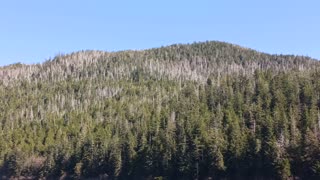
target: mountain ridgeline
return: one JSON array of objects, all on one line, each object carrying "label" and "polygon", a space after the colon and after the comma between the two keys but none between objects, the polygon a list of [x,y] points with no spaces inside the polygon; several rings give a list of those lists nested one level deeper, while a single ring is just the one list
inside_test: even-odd
[{"label": "mountain ridgeline", "polygon": [[289,179],[293,178],[310,179],[320,179],[320,62],[310,57],[286,55],[272,55],[222,42],[205,42],[184,45],[180,44],[140,51],[105,52],[101,51],[82,51],[64,55],[59,55],[41,64],[28,65],[16,64],[0,68],[0,180],[12,177],[41,178],[61,178],[84,179],[88,178],[121,179]]}]

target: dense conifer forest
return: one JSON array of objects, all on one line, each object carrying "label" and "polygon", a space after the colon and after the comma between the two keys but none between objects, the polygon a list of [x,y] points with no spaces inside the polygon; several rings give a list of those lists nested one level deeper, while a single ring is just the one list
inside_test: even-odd
[{"label": "dense conifer forest", "polygon": [[320,179],[320,62],[309,57],[286,55],[271,55],[227,43],[210,41],[201,43],[181,44],[139,51],[104,52],[100,51],[82,51],[65,55],[61,54],[43,63],[34,65],[14,64],[0,68],[0,179],[8,179],[13,177],[46,178],[85,179],[89,178],[106,179],[265,179]]}]

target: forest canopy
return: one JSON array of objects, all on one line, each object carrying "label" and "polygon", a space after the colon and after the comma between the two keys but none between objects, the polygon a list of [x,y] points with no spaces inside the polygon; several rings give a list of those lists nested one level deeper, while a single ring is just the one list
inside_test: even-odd
[{"label": "forest canopy", "polygon": [[82,51],[64,55],[59,55],[41,64],[29,65],[17,64],[0,68],[0,178],[6,178],[23,176],[37,178],[69,177],[76,179],[95,177],[114,179],[242,179],[264,178],[269,179],[287,179],[297,177],[305,179],[320,179],[320,62],[309,57],[286,55],[271,55],[227,43],[211,41],[201,43],[181,44],[139,51],[104,52],[100,51]]}]

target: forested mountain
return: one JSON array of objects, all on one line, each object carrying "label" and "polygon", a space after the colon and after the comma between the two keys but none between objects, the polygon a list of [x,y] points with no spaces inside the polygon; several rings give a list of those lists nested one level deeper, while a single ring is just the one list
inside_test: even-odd
[{"label": "forested mountain", "polygon": [[292,178],[311,179],[320,179],[320,62],[309,57],[280,55],[271,55],[223,42],[205,42],[184,45],[180,44],[164,47],[139,51],[104,52],[100,51],[82,51],[64,55],[59,55],[41,64],[30,65],[16,64],[0,68],[0,178],[4,179],[12,177],[49,178],[55,179],[59,177],[75,179],[97,178],[114,179],[288,179]]}]

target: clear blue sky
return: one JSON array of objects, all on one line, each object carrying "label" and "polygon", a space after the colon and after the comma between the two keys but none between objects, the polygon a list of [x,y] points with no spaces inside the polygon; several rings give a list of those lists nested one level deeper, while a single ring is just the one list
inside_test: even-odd
[{"label": "clear blue sky", "polygon": [[156,1],[148,0],[119,0],[115,1],[99,0],[53,0],[49,1],[39,0],[9,0],[0,2],[0,66],[16,62],[33,63],[41,62],[60,53],[66,53],[86,49],[91,49],[112,51],[128,49],[143,49],[178,43],[188,43],[196,41],[215,40],[230,42],[269,53],[277,53],[306,55],[320,59],[320,0],[270,0],[266,1],[250,0],[225,0],[221,1],[207,0],[160,0]]}]

